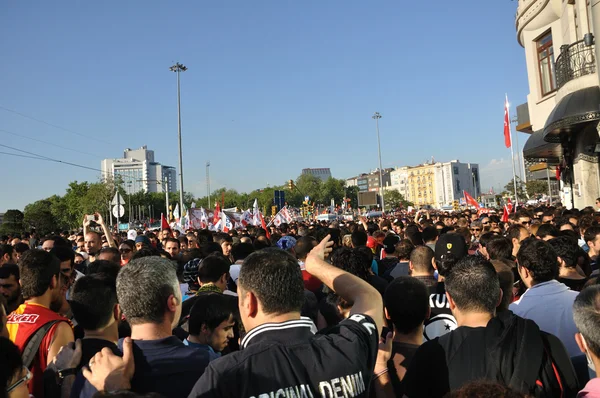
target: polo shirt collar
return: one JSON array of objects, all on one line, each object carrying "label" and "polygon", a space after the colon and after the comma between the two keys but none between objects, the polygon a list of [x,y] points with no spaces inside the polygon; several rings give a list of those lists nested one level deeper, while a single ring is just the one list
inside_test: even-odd
[{"label": "polo shirt collar", "polygon": [[570,290],[569,287],[558,281],[553,279],[549,281],[540,283],[533,286],[528,289],[523,295],[529,295],[527,296],[536,295],[543,295],[559,293],[565,291]]},{"label": "polo shirt collar", "polygon": [[241,341],[240,348],[245,349],[251,344],[256,344],[263,341],[289,343],[295,341],[305,341],[316,333],[316,327],[310,318],[302,317],[301,319],[293,320],[277,323],[266,323],[256,327],[249,331]]}]

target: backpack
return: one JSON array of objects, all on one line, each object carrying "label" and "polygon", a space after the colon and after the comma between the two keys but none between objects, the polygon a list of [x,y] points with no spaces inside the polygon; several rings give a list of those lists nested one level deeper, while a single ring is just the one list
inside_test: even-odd
[{"label": "backpack", "polygon": [[24,367],[30,368],[33,361],[39,350],[40,345],[43,339],[48,332],[52,327],[55,324],[60,321],[55,320],[47,323],[42,326],[30,337],[25,346],[22,353],[22,359]]},{"label": "backpack", "polygon": [[[504,328],[497,346],[488,351],[489,359],[497,365],[495,372],[502,382],[512,389],[526,395],[541,398],[558,398],[575,397],[578,391],[574,369],[565,348],[556,337],[541,331],[535,322],[521,318],[511,313],[495,318],[503,323]],[[487,374],[493,379],[492,371]],[[487,327],[495,327],[489,323]]]}]

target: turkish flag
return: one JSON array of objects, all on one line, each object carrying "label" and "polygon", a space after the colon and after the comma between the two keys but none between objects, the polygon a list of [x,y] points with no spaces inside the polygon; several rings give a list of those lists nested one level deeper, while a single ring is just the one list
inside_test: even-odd
[{"label": "turkish flag", "polygon": [[480,206],[478,202],[469,194],[465,191],[463,191],[464,197],[467,204],[468,205],[474,206],[475,208],[479,210],[480,208]]},{"label": "turkish flag", "polygon": [[505,146],[508,148],[512,147],[511,146],[511,134],[510,130],[509,109],[509,105],[507,97],[505,103],[504,116],[504,134]]},{"label": "turkish flag", "polygon": [[161,213],[161,230],[168,230],[171,234],[171,229],[163,213]]},{"label": "turkish flag", "polygon": [[506,210],[507,208],[508,213],[514,212],[513,211],[513,206],[512,202],[510,198],[508,198],[507,201],[508,202],[505,206]]}]

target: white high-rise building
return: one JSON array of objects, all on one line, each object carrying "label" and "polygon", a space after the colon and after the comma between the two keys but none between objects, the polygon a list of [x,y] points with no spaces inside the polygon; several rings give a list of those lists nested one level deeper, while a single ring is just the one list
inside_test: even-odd
[{"label": "white high-rise building", "polygon": [[124,150],[123,158],[111,159],[105,159],[101,161],[102,174],[104,177],[111,176],[122,179],[124,188],[127,194],[133,194],[142,191],[147,193],[164,192],[168,189],[169,192],[177,192],[176,179],[176,171],[175,167],[163,165],[154,161],[154,150],[147,150],[147,146],[142,146],[141,148],[134,150],[128,148]]},{"label": "white high-rise building", "polygon": [[387,189],[394,190],[398,190],[400,194],[402,194],[405,199],[410,200],[409,197],[410,193],[408,180],[409,172],[408,174],[409,166],[405,166],[403,167],[396,167],[390,174],[390,185],[385,188]]},{"label": "white high-rise building", "polygon": [[464,197],[463,190],[472,195],[476,200],[481,194],[479,170],[478,164],[470,163],[462,163],[457,160],[453,160],[449,162],[437,163],[434,164],[435,193],[435,207],[440,208],[444,206],[451,206],[454,200],[459,200]]}]

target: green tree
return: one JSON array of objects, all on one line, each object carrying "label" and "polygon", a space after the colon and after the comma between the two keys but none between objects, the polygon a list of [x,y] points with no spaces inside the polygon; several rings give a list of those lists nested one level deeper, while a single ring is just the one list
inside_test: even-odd
[{"label": "green tree", "polygon": [[319,195],[326,204],[330,203],[331,199],[334,199],[336,204],[341,204],[342,200],[345,195],[345,180],[337,179],[331,177],[320,185],[320,191],[320,195]]},{"label": "green tree", "polygon": [[355,185],[356,186],[351,186],[346,188],[345,191],[346,198],[350,198],[350,205],[353,209],[357,209],[358,207],[358,197],[359,187]]},{"label": "green tree", "polygon": [[36,229],[37,232],[44,234],[60,230],[60,227],[51,211],[52,203],[49,199],[42,199],[26,206],[24,210],[24,215],[23,222],[26,229]]},{"label": "green tree", "polygon": [[321,179],[317,177],[310,174],[301,174],[296,180],[295,184],[298,190],[301,194],[305,196],[309,196],[311,201],[316,203],[329,200],[322,197],[322,193],[321,188],[323,183]]},{"label": "green tree", "polygon": [[65,194],[62,198],[62,202],[60,207],[61,213],[54,213],[60,225],[70,228],[76,228],[81,226],[83,217],[85,210],[83,209],[82,198],[86,196],[88,192],[90,183],[86,182],[79,183],[76,181],[70,183]]},{"label": "green tree", "polygon": [[0,227],[0,234],[18,234],[24,231],[24,227],[23,222],[24,214],[20,210],[14,209],[8,209],[4,214],[3,221]]},{"label": "green tree", "polygon": [[56,195],[54,195],[46,199],[48,201],[50,208],[50,212],[54,219],[56,223],[59,230],[67,229],[71,227],[66,221],[65,215],[67,211],[66,209],[67,207],[66,203],[63,197]]},{"label": "green tree", "polygon": [[544,194],[548,194],[548,185],[547,181],[541,180],[530,180],[525,184],[526,186],[526,190],[529,197],[534,197],[538,195]]},{"label": "green tree", "polygon": [[[525,185],[519,177],[516,177],[517,187],[517,193],[519,198],[522,199],[526,197],[525,190]],[[510,195],[510,196],[514,198],[515,194],[514,183],[512,178],[506,185],[504,188]]]},{"label": "green tree", "polygon": [[392,209],[400,207],[405,208],[413,205],[412,202],[407,201],[401,193],[396,189],[390,190],[384,190],[384,199],[385,205],[387,209]]}]

